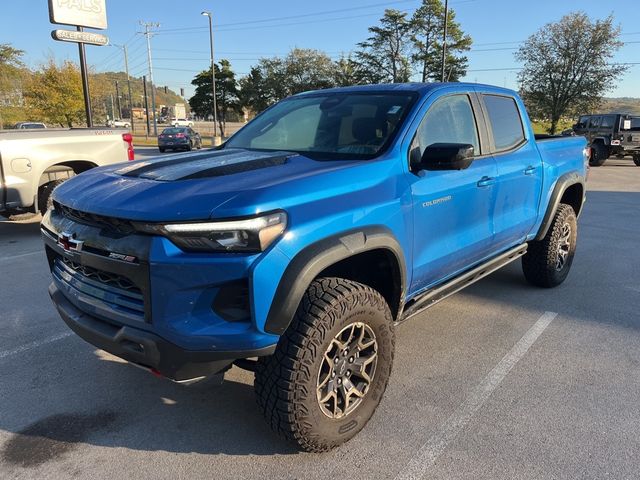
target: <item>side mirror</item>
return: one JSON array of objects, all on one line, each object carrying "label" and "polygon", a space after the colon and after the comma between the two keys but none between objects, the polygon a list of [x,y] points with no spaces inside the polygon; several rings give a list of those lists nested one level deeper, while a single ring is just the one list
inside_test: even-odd
[{"label": "side mirror", "polygon": [[462,170],[468,168],[473,161],[474,153],[474,147],[469,144],[447,143],[434,143],[426,148],[420,160],[420,167],[425,170]]}]

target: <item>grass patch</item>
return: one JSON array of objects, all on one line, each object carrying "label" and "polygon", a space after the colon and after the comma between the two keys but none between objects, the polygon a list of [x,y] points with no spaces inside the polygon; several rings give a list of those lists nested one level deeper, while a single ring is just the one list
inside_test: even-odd
[{"label": "grass patch", "polygon": [[[532,126],[535,134],[547,134],[550,126],[550,122],[546,121],[532,121]],[[557,125],[557,129],[556,134],[560,134],[563,130],[570,129],[574,123],[573,120],[568,120],[560,120]]]}]

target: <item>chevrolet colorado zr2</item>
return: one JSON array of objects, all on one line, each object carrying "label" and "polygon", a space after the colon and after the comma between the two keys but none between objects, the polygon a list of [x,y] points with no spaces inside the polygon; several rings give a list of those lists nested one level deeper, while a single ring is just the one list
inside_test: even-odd
[{"label": "chevrolet colorado zr2", "polygon": [[526,280],[539,287],[553,287],[566,280],[576,249],[577,219],[583,204],[589,152],[584,137],[535,137],[521,99],[512,90],[466,83],[405,84],[350,87],[309,92],[285,99],[263,112],[218,148],[92,169],[60,185],[53,193],[53,206],[44,217],[41,228],[53,281],[48,291],[61,317],[74,332],[97,347],[175,381],[191,381],[222,373],[234,365],[254,371],[258,404],[273,429],[308,451],[325,451],[355,436],[372,416],[383,395],[392,370],[396,325],[510,262],[520,259]]}]

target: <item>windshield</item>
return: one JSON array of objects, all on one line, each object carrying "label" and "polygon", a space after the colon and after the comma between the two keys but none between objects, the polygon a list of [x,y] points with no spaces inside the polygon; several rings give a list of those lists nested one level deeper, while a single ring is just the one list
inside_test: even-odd
[{"label": "windshield", "polygon": [[318,159],[333,159],[337,158],[356,159],[372,158],[382,153],[392,141],[398,129],[416,98],[416,93],[375,93],[341,93],[315,94],[289,98],[277,104],[263,113],[227,141],[224,148],[242,148],[247,149],[292,151],[306,154]]}]

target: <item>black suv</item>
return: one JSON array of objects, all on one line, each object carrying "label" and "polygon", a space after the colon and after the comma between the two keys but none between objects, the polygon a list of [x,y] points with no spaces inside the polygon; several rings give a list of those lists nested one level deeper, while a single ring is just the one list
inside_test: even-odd
[{"label": "black suv", "polygon": [[640,166],[640,116],[617,113],[609,114],[582,115],[569,132],[586,137],[591,149],[591,155],[590,166],[601,166],[612,154],[621,157],[632,154],[635,165]]}]

